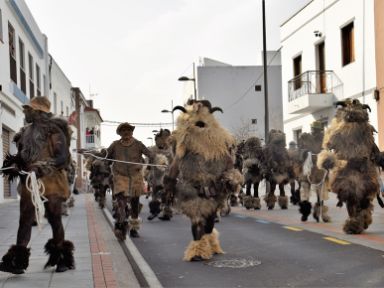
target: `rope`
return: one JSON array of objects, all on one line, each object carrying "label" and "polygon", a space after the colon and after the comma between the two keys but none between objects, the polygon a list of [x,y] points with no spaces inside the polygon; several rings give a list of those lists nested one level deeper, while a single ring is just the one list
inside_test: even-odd
[{"label": "rope", "polygon": [[20,174],[27,175],[26,182],[25,187],[26,185],[27,190],[31,193],[31,200],[35,208],[35,212],[36,220],[38,227],[38,228],[41,232],[43,219],[45,212],[45,208],[44,203],[48,201],[48,200],[44,195],[45,191],[45,187],[43,183],[39,178],[38,180],[34,171],[31,172],[21,171],[20,170]]},{"label": "rope", "polygon": [[124,161],[113,159],[100,157],[88,152],[85,152],[81,153],[77,152],[79,154],[90,155],[95,158],[100,160],[104,160],[109,161],[123,163],[127,164],[131,164],[145,166],[163,167],[169,167],[166,165],[156,164],[142,163],[126,161]]}]

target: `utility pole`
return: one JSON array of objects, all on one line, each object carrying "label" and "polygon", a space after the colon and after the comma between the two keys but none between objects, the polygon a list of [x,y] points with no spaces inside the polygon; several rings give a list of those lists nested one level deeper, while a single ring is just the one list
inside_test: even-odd
[{"label": "utility pole", "polygon": [[262,4],[263,24],[263,55],[264,85],[264,90],[265,110],[265,142],[266,144],[268,139],[269,125],[269,118],[268,91],[268,87],[267,66],[267,61],[266,40],[266,30],[265,9],[265,0],[262,0]]}]

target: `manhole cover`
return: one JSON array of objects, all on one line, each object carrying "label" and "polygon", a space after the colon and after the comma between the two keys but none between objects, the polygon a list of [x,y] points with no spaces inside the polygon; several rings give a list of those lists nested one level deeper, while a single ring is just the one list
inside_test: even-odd
[{"label": "manhole cover", "polygon": [[234,259],[227,259],[215,261],[211,261],[206,263],[207,265],[212,266],[218,268],[246,268],[256,266],[261,264],[261,261],[254,259],[241,259],[238,258]]}]

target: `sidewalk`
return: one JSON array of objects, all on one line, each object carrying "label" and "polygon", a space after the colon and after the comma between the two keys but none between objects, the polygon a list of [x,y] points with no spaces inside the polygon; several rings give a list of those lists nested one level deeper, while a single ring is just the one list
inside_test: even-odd
[{"label": "sidewalk", "polygon": [[[33,288],[50,287],[60,288],[105,287],[111,288],[118,287],[138,287],[137,281],[123,252],[117,241],[113,238],[113,234],[104,217],[94,201],[91,194],[75,195],[75,207],[71,208],[69,216],[63,216],[63,223],[66,233],[66,239],[72,241],[75,246],[75,253],[76,269],[61,273],[56,273],[53,268],[43,269],[48,257],[44,252],[44,245],[51,236],[51,228],[46,222],[40,232],[37,227],[33,228],[30,244],[31,250],[30,264],[25,274],[17,275],[0,272],[0,287],[10,288],[15,287],[29,287]],[[0,257],[5,253],[11,245],[15,243],[19,216],[19,202],[15,201],[0,204]],[[126,275],[116,277],[120,268]]]}]

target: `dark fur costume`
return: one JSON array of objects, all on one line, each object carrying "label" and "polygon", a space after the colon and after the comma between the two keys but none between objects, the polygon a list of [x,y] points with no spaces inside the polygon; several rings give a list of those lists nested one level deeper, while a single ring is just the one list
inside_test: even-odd
[{"label": "dark fur costume", "polygon": [[293,177],[292,164],[286,148],[285,134],[279,130],[272,129],[268,135],[268,141],[263,150],[264,157],[263,166],[263,173],[266,180],[267,190],[265,197],[265,201],[268,209],[273,209],[277,199],[274,192],[278,184],[280,193],[278,202],[280,207],[283,209],[287,209],[288,203],[288,199],[285,194],[284,187]]},{"label": "dark fur costume", "polygon": [[177,121],[177,128],[173,134],[176,144],[176,154],[170,169],[169,174],[164,177],[164,186],[167,193],[175,196],[176,203],[184,214],[191,219],[193,239],[185,252],[184,260],[189,261],[208,259],[215,253],[223,253],[218,240],[218,235],[214,227],[216,214],[221,203],[227,200],[229,193],[242,183],[242,176],[234,166],[234,161],[230,150],[234,145],[234,139],[226,130],[222,128],[212,114],[221,108],[212,107],[209,101],[203,100],[190,100],[185,107],[178,106],[173,109],[182,111]]},{"label": "dark fur costume", "polygon": [[[90,181],[95,193],[95,198],[98,202],[100,208],[104,208],[106,199],[106,192],[109,187],[110,189],[110,182],[111,170],[108,161],[96,158],[94,158],[90,166]],[[98,157],[106,157],[106,150],[101,151],[93,154]]]},{"label": "dark fur costume", "polygon": [[[53,118],[51,114],[39,110],[27,109],[25,111],[26,118],[31,123],[22,128],[20,132],[15,135],[14,139],[18,149],[17,155],[7,157],[5,164],[8,167],[14,167],[18,171],[34,171],[39,179],[43,182],[45,189],[44,195],[48,200],[44,204],[48,221],[52,228],[53,237],[57,246],[64,242],[64,231],[61,219],[61,210],[62,204],[69,196],[69,189],[67,175],[65,170],[70,162],[69,144],[68,140],[70,137],[69,128],[65,120]],[[24,272],[28,265],[29,249],[26,248],[30,240],[31,235],[32,225],[35,219],[35,208],[31,200],[31,196],[25,185],[26,176],[21,174],[18,189],[20,196],[20,217],[16,245],[12,246],[4,256],[0,266],[0,270],[17,274]],[[23,255],[19,257],[14,255]]]},{"label": "dark fur costume", "polygon": [[[243,203],[246,209],[260,209],[261,207],[258,189],[259,188],[259,184],[263,177],[262,172],[263,152],[260,139],[256,137],[250,137],[245,141],[243,149],[243,167],[242,171],[244,176],[244,180],[246,188],[246,195],[244,196]],[[253,197],[251,194],[251,190],[253,186]]]},{"label": "dark fur costume", "polygon": [[156,134],[155,139],[156,145],[148,149],[152,152],[153,160],[151,164],[162,165],[167,167],[155,166],[148,166],[148,173],[147,180],[151,190],[152,198],[149,203],[150,213],[152,213],[148,216],[148,220],[152,220],[160,214],[159,219],[164,220],[170,220],[172,217],[172,211],[171,207],[172,203],[172,199],[168,199],[165,192],[164,194],[163,178],[166,173],[168,168],[167,166],[171,163],[173,158],[173,154],[171,144],[171,132],[167,129],[162,129]]},{"label": "dark fur costume", "polygon": [[325,135],[323,143],[324,151],[319,155],[318,166],[325,169],[329,169],[329,184],[332,191],[337,194],[339,201],[346,204],[349,217],[346,221],[343,228],[346,234],[360,234],[371,224],[372,220],[373,200],[379,192],[378,174],[375,161],[377,151],[373,136],[374,129],[369,123],[369,119],[367,110],[368,106],[360,103],[357,99],[347,99],[346,101],[338,102],[342,107],[337,112],[335,117]]}]

